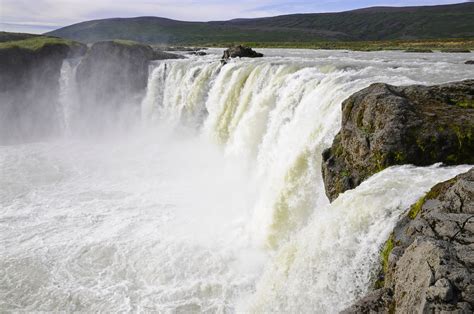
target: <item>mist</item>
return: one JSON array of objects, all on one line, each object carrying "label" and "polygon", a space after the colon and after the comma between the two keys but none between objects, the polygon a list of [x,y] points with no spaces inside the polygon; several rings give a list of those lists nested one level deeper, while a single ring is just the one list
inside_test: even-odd
[{"label": "mist", "polygon": [[149,50],[140,50],[135,55],[109,44],[79,55],[64,55],[60,61],[35,63],[25,74],[29,77],[28,83],[11,82],[1,90],[0,125],[0,225],[0,236],[6,252],[0,260],[0,309],[31,311],[66,311],[251,312],[308,310],[316,308],[324,312],[339,312],[368,291],[371,277],[376,273],[378,250],[403,210],[423,195],[431,185],[467,170],[467,166],[444,168],[395,167],[387,169],[331,204],[326,196],[321,175],[321,154],[331,143],[340,126],[342,100],[374,82],[388,82],[392,84],[426,84],[465,79],[473,74],[461,62],[466,57],[450,54],[410,55],[399,52],[362,52],[264,49],[265,59],[234,59],[223,65],[219,59],[222,49],[210,49],[207,56],[194,56],[173,60],[154,60]]}]

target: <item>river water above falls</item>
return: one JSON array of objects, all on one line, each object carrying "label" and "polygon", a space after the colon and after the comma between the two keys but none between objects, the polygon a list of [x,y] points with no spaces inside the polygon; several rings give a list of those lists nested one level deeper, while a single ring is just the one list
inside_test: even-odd
[{"label": "river water above falls", "polygon": [[330,204],[325,195],[320,171],[322,150],[330,145],[340,126],[341,102],[350,95],[374,82],[395,84],[432,84],[471,78],[472,70],[462,63],[473,54],[410,54],[395,52],[373,52],[367,53],[297,50],[264,50],[266,58],[234,60],[222,67],[216,55],[221,51],[211,50],[209,56],[156,62],[151,65],[148,86],[137,107],[122,109],[130,124],[93,139],[75,132],[72,112],[82,105],[74,91],[74,70],[78,60],[66,60],[62,70],[60,108],[63,136],[55,140],[0,147],[0,310],[79,311],[244,312],[338,312],[364,294],[377,270],[379,251],[400,214],[433,185],[467,170],[468,166],[419,168],[407,166],[386,169]]}]

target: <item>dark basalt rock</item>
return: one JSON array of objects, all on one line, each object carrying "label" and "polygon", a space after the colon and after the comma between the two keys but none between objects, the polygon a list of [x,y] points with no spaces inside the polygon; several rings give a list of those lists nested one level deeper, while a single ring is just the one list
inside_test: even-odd
[{"label": "dark basalt rock", "polygon": [[174,46],[176,47],[170,46],[172,47],[167,47],[163,50],[170,51],[188,52],[195,52],[209,49],[205,47],[192,47]]},{"label": "dark basalt rock", "polygon": [[83,134],[90,134],[94,135],[110,129],[123,127],[134,120],[140,104],[140,96],[146,88],[148,80],[149,62],[161,56],[153,50],[151,46],[129,41],[118,41],[110,41],[98,42],[93,44],[78,66],[76,72],[77,89],[80,103],[79,108],[72,119],[75,124],[72,128]]},{"label": "dark basalt rock", "polygon": [[348,309],[344,313],[367,313],[371,312],[388,313],[438,313],[442,312],[459,313],[471,313],[474,309],[474,169],[433,187],[428,193],[409,209],[408,213],[396,226],[392,235],[386,245],[389,249],[383,258],[383,288],[371,292]]},{"label": "dark basalt rock", "polygon": [[66,58],[83,54],[87,46],[76,43],[70,45],[63,43],[55,43],[53,44],[46,44],[36,49],[27,49],[16,45],[9,48],[0,49],[0,96],[2,108],[2,115],[0,115],[0,144],[5,144],[37,140],[54,134],[59,129],[57,114],[57,104],[59,97],[59,79],[63,62]]},{"label": "dark basalt rock", "polygon": [[332,201],[342,192],[354,188],[370,176],[392,165],[410,164],[425,166],[440,162],[450,165],[465,164],[474,164],[474,79],[460,82],[433,86],[415,86],[397,87],[385,84],[374,84],[356,93],[342,103],[342,126],[331,147],[323,152],[322,172],[327,195]]},{"label": "dark basalt rock", "polygon": [[259,53],[255,51],[249,47],[246,47],[241,45],[237,45],[229,48],[225,50],[221,61],[225,61],[231,58],[235,58],[237,57],[241,58],[245,57],[250,58],[254,58],[263,57],[263,54]]},{"label": "dark basalt rock", "polygon": [[160,50],[154,50],[154,54],[152,60],[157,60],[176,59],[184,59],[185,57],[181,55],[167,52]]},{"label": "dark basalt rock", "polygon": [[191,55],[203,56],[207,55],[207,53],[203,51],[195,51],[187,53]]},{"label": "dark basalt rock", "polygon": [[474,65],[474,60],[467,60],[465,63],[465,64],[470,65]]},{"label": "dark basalt rock", "polygon": [[107,97],[118,94],[127,94],[142,90],[146,87],[148,75],[148,64],[155,56],[153,49],[149,46],[136,43],[123,42],[119,41],[106,41],[93,44],[84,58],[78,66],[76,75],[81,95],[87,98],[94,98],[94,100],[99,102],[104,100],[103,97]]},{"label": "dark basalt rock", "polygon": [[434,52],[430,49],[420,48],[409,48],[404,52],[411,53],[432,53]]}]

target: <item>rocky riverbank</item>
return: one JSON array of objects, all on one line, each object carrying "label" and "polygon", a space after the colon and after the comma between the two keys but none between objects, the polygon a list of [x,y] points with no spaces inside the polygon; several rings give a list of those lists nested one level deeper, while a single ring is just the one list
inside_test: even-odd
[{"label": "rocky riverbank", "polygon": [[474,309],[474,249],[474,168],[470,171],[433,187],[430,191],[409,209],[404,217],[400,220],[386,243],[381,255],[382,273],[377,284],[380,288],[368,294],[344,313],[442,313],[471,313]]},{"label": "rocky riverbank", "polygon": [[[435,86],[412,86],[398,87],[385,84],[374,84],[350,96],[342,105],[342,126],[331,147],[323,153],[322,173],[328,197],[332,200],[345,191],[354,188],[370,176],[392,165],[410,164],[425,166],[440,162],[449,165],[474,164],[474,79]],[[468,172],[435,186],[423,197],[409,208],[398,223],[381,251],[380,275],[374,283],[374,290],[345,311],[345,313],[422,313],[454,312],[467,314],[474,309],[474,278],[472,271],[474,264],[474,227],[474,168]]]}]

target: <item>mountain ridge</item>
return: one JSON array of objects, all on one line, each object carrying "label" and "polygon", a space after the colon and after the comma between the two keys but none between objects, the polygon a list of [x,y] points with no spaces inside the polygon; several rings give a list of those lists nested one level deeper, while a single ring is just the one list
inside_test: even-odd
[{"label": "mountain ridge", "polygon": [[336,13],[306,13],[247,19],[241,18],[224,21],[197,22],[193,21],[182,21],[161,17],[146,16],[127,18],[115,18],[86,21],[65,27],[45,34],[86,42],[93,42],[102,40],[117,39],[135,40],[152,44],[197,44],[241,41],[270,42],[354,41],[453,38],[474,38],[474,2],[456,4],[448,5],[409,7],[374,7]]}]

